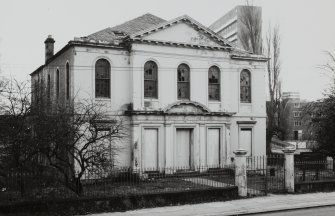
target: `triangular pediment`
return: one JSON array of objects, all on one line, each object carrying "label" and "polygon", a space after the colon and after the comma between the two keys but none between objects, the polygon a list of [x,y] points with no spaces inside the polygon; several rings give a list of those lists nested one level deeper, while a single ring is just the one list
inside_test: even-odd
[{"label": "triangular pediment", "polygon": [[199,23],[191,18],[187,16],[182,16],[171,21],[160,24],[153,27],[149,29],[131,35],[130,38],[133,40],[147,42],[169,44],[176,44],[197,46],[222,48],[231,49],[233,46],[226,40],[219,35]]},{"label": "triangular pediment", "polygon": [[178,23],[178,24],[171,26],[160,31],[155,32],[149,35],[142,37],[143,39],[148,40],[171,42],[190,44],[208,46],[221,46],[221,44],[220,44],[211,38],[209,36],[185,23]]}]

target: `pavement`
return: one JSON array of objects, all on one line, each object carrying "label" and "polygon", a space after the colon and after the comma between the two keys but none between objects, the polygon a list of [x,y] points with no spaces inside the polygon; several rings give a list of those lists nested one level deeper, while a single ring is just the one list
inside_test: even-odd
[{"label": "pavement", "polygon": [[267,196],[243,199],[221,202],[214,202],[197,204],[176,206],[161,207],[135,210],[131,211],[107,213],[91,214],[91,216],[131,216],[135,215],[144,216],[152,216],[156,215],[163,216],[186,216],[190,215],[195,216],[214,216],[218,215],[222,216],[233,215],[243,215],[290,210],[297,209],[302,209],[326,206],[335,206],[335,192],[329,192],[325,193],[292,194],[278,195],[271,194]]}]

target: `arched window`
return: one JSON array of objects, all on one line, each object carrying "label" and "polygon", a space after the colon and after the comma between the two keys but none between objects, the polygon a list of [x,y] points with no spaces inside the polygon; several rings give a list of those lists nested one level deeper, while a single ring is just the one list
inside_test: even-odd
[{"label": "arched window", "polygon": [[50,74],[48,74],[47,79],[47,97],[50,98],[51,96],[51,87]]},{"label": "arched window", "polygon": [[56,98],[59,98],[59,87],[60,83],[59,80],[60,82],[59,77],[60,73],[58,68],[56,71]]},{"label": "arched window", "polygon": [[249,71],[247,70],[243,70],[240,75],[240,102],[245,103],[251,103],[251,76]]},{"label": "arched window", "polygon": [[220,70],[217,66],[213,66],[209,68],[208,73],[208,94],[209,100],[215,100],[220,101]]},{"label": "arched window", "polygon": [[156,63],[152,61],[149,61],[145,63],[144,68],[144,97],[147,98],[158,98],[158,84],[157,86],[158,80],[157,73],[158,75],[158,68]]},{"label": "arched window", "polygon": [[110,63],[105,59],[100,59],[96,62],[95,67],[95,96],[98,97],[110,98]]},{"label": "arched window", "polygon": [[66,99],[68,100],[70,96],[70,72],[69,63],[66,63]]},{"label": "arched window", "polygon": [[190,69],[188,65],[184,64],[180,64],[178,67],[177,72],[177,93],[178,99],[190,99]]}]

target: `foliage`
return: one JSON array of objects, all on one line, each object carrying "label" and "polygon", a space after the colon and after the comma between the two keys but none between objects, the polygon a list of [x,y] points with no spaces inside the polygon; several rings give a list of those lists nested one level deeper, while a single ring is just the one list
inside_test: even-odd
[{"label": "foliage", "polygon": [[[325,153],[335,158],[335,108],[335,87],[333,86],[324,93],[324,98],[318,101],[309,103],[304,108],[304,118],[307,114],[311,119],[311,121],[308,130],[314,135],[309,138],[317,142],[317,144],[314,149],[314,150]],[[329,62],[319,67],[328,73],[333,77],[333,80],[335,80],[335,57],[331,52],[327,51],[326,53],[329,58]]]},{"label": "foliage", "polygon": [[324,152],[333,157],[335,156],[335,109],[334,110],[335,104],[335,90],[333,87],[327,94],[325,98],[316,102],[311,103],[307,108],[308,109],[306,113],[312,117],[312,121],[309,127],[309,131],[313,131],[314,136],[310,137],[318,143],[314,150]]}]

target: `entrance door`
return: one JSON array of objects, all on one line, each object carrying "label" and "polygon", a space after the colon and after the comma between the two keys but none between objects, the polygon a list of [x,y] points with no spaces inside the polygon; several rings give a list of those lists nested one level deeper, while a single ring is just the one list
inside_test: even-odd
[{"label": "entrance door", "polygon": [[144,169],[157,170],[158,166],[158,129],[152,128],[148,129],[144,129],[144,141],[142,147],[143,152],[142,155],[143,166],[142,166]]},{"label": "entrance door", "polygon": [[241,128],[239,136],[239,147],[247,151],[247,156],[250,156],[252,153],[252,129],[250,128]]},{"label": "entrance door", "polygon": [[207,154],[207,165],[212,166],[216,166],[220,165],[220,129],[218,128],[211,128],[207,130],[209,131],[208,132]]},{"label": "entrance door", "polygon": [[179,168],[189,168],[191,164],[191,139],[192,129],[177,129],[176,132],[176,166]]}]

